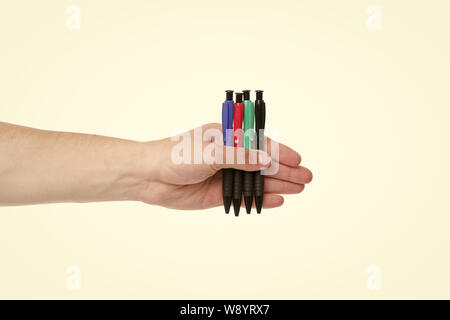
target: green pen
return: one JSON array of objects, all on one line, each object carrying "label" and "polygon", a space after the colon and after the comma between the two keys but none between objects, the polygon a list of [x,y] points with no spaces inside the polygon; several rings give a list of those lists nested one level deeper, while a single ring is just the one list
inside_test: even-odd
[{"label": "green pen", "polygon": [[[244,103],[244,145],[245,149],[253,149],[254,131],[254,120],[255,110],[254,103],[250,99],[250,90],[243,90],[244,98],[243,105]],[[251,213],[252,204],[253,200],[253,195],[254,173],[252,172],[244,172],[244,179],[243,186],[244,200],[247,214]]]}]

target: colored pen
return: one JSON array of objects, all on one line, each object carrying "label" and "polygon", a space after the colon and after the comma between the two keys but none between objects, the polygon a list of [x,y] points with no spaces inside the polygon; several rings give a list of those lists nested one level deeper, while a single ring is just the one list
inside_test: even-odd
[{"label": "colored pen", "polygon": [[[250,99],[250,90],[243,90],[244,98],[243,105],[244,103],[244,147],[247,149],[252,149],[252,146],[254,134],[254,114],[255,110],[254,107],[254,103]],[[244,177],[243,186],[244,200],[247,214],[251,213],[253,197],[254,172],[244,171]]]},{"label": "colored pen", "polygon": [[[255,111],[256,140],[257,144],[257,149],[264,150],[264,132],[265,126],[266,110],[265,103],[263,99],[263,90],[256,90]],[[260,170],[254,173],[254,183],[255,205],[258,213],[260,213],[262,208],[264,192],[264,177]]]},{"label": "colored pen", "polygon": [[[233,115],[234,111],[233,90],[226,90],[226,99],[222,105],[222,121],[223,139],[224,145],[229,146],[233,146]],[[233,195],[232,191],[233,189],[233,169],[222,169],[223,181],[222,190],[225,212],[229,213],[230,208]]]},{"label": "colored pen", "polygon": [[[234,147],[243,147],[243,134],[242,130],[243,112],[243,94],[239,92],[240,93],[236,93],[236,101],[234,105]],[[233,187],[233,204],[235,216],[239,215],[240,208],[242,200],[242,182],[243,170],[234,170]]]}]

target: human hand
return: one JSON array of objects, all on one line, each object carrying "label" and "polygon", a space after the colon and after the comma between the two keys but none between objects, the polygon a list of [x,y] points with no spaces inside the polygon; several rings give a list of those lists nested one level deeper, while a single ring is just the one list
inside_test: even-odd
[{"label": "human hand", "polygon": [[[233,168],[248,171],[255,171],[269,167],[270,163],[262,163],[264,157],[258,157],[258,163],[250,165],[248,160],[245,164],[240,164],[235,160],[230,164],[206,163],[194,164],[192,160],[190,164],[183,163],[179,164],[174,163],[172,151],[179,142],[169,138],[147,143],[148,156],[147,168],[142,184],[137,196],[139,200],[147,203],[159,205],[170,208],[189,210],[194,209],[204,209],[222,205],[222,177],[221,168]],[[306,184],[312,181],[312,173],[307,168],[300,166],[301,158],[299,154],[283,144],[279,144],[279,169],[277,173],[265,176],[265,190],[263,208],[272,208],[281,206],[284,200],[281,194],[294,194],[302,192]],[[206,148],[213,148],[219,146],[225,155],[227,147],[223,146],[222,139],[213,139],[206,141],[202,140],[201,147],[202,155]],[[202,126],[202,132],[209,129],[222,130],[221,125],[217,123],[213,123]],[[250,153],[266,154],[256,150],[246,150],[246,160]],[[270,139],[268,138],[268,147],[267,154],[271,157]],[[194,146],[191,142],[191,155],[194,155]],[[194,130],[190,130],[189,135],[194,137]]]}]

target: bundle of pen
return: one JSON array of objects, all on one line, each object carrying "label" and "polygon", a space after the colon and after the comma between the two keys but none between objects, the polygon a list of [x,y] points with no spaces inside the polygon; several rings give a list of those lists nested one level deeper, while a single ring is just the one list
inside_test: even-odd
[{"label": "bundle of pen", "polygon": [[[262,90],[257,90],[255,104],[250,99],[250,90],[244,90],[236,93],[236,102],[233,101],[233,90],[226,90],[226,99],[222,105],[222,124],[224,145],[228,146],[241,147],[248,149],[256,148],[260,150],[264,149],[265,107]],[[251,213],[254,196],[255,200],[255,205],[258,215],[261,211],[263,202],[264,190],[264,177],[260,171],[252,172],[230,169],[223,169],[223,184],[222,189],[225,212],[229,213],[232,201],[235,215],[239,215],[243,194],[247,214]],[[255,133],[255,122],[256,124],[256,136]]]}]

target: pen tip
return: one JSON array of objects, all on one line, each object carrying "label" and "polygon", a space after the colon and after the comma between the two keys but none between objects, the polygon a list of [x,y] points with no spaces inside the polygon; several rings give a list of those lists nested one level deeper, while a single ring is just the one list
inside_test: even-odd
[{"label": "pen tip", "polygon": [[224,204],[225,212],[228,214],[230,210],[231,205],[232,197],[224,197]]},{"label": "pen tip", "polygon": [[233,204],[235,216],[239,216],[241,201],[241,199],[233,199]]},{"label": "pen tip", "polygon": [[255,196],[255,203],[256,209],[258,214],[261,213],[262,206],[263,202],[263,197],[261,196]]},{"label": "pen tip", "polygon": [[247,214],[250,214],[251,212],[252,207],[252,203],[253,197],[251,196],[245,196],[244,199],[246,210]]}]

